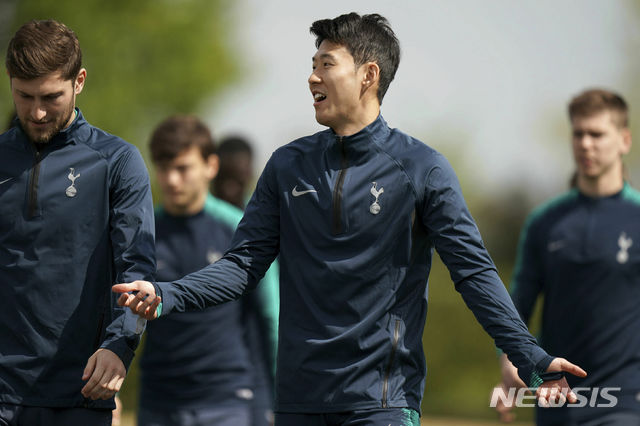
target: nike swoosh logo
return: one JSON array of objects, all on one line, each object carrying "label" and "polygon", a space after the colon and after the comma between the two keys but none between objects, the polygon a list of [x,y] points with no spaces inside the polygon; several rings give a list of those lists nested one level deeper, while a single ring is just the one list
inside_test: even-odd
[{"label": "nike swoosh logo", "polygon": [[292,193],[293,197],[297,197],[308,193],[317,192],[317,190],[313,189],[306,190],[300,191],[297,190],[297,185],[293,188]]},{"label": "nike swoosh logo", "polygon": [[6,179],[2,181],[0,181],[0,185],[1,185],[13,179],[11,178],[7,178],[9,179]]}]

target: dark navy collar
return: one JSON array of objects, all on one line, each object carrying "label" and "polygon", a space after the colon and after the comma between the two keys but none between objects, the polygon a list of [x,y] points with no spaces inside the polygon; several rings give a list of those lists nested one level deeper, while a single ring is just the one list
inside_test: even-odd
[{"label": "dark navy collar", "polygon": [[331,128],[331,133],[335,139],[335,140],[343,145],[346,152],[356,154],[369,152],[372,148],[372,143],[381,143],[388,138],[391,130],[380,113],[374,121],[355,134],[348,136],[339,136]]},{"label": "dark navy collar", "polygon": [[77,107],[76,110],[76,116],[70,125],[66,128],[60,131],[57,135],[53,137],[50,143],[58,144],[77,143],[81,141],[85,141],[88,139],[90,132],[89,125],[82,113]]}]

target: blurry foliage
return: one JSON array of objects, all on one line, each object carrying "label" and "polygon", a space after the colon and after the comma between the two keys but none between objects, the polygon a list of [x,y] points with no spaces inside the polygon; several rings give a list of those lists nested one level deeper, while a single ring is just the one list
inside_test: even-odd
[{"label": "blurry foliage", "polygon": [[[223,0],[114,0],[110,1],[86,0],[82,2],[37,0],[24,0],[14,3],[14,15],[9,27],[1,30],[3,61],[8,41],[20,25],[31,19],[58,19],[76,32],[83,52],[83,65],[88,71],[87,83],[76,102],[90,123],[143,148],[152,127],[167,115],[174,113],[197,113],[200,105],[233,81],[237,74],[236,59],[229,43],[231,23],[226,17],[231,2]],[[13,109],[6,72],[0,75],[0,112],[3,117],[9,115]]]}]

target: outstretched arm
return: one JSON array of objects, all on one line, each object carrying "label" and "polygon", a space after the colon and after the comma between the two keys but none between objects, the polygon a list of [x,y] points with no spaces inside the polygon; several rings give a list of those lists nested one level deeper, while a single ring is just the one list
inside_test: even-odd
[{"label": "outstretched arm", "polygon": [[[421,218],[430,238],[448,269],[457,291],[461,294],[466,304],[486,331],[494,340],[497,346],[505,352],[517,367],[520,378],[531,387],[537,387],[543,383],[539,376],[551,368],[553,357],[547,354],[530,334],[515,308],[505,288],[497,274],[495,267],[485,248],[476,225],[466,206],[456,177],[451,167],[444,157],[440,156],[435,158],[436,163],[425,178],[423,203],[421,207]],[[557,362],[553,366],[554,371],[558,367]]]},{"label": "outstretched arm", "polygon": [[180,312],[198,310],[237,299],[257,285],[279,252],[280,235],[279,198],[271,160],[265,168],[231,243],[231,247],[219,261],[176,281],[152,283],[140,281],[114,286],[113,291],[120,293],[132,291],[137,293],[120,296],[118,303],[122,306],[127,306],[136,314],[149,320],[173,311]]}]

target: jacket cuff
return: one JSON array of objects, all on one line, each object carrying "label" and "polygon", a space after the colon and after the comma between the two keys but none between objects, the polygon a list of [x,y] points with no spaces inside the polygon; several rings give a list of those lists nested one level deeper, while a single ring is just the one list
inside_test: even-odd
[{"label": "jacket cuff", "polygon": [[101,348],[107,349],[115,353],[121,360],[128,371],[130,365],[134,357],[135,353],[130,347],[128,343],[126,338],[123,337],[118,339],[110,341],[104,342],[101,346]]},{"label": "jacket cuff", "polygon": [[518,369],[518,373],[521,379],[531,388],[537,389],[543,382],[543,381],[539,374],[545,373],[554,357],[549,355],[543,350],[541,348],[537,348],[536,353],[533,354],[532,360],[534,363],[533,368],[522,369]]},{"label": "jacket cuff", "polygon": [[156,291],[156,295],[160,296],[162,300],[159,308],[158,317],[163,316],[168,314],[174,309],[175,299],[171,291],[171,282],[154,282],[153,285]]}]

